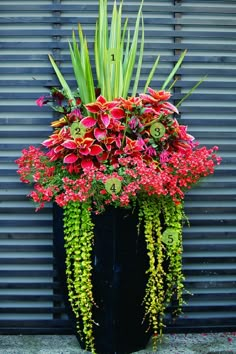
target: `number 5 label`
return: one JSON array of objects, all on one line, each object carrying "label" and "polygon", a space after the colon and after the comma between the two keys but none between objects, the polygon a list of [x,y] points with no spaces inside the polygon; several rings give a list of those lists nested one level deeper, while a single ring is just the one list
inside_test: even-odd
[{"label": "number 5 label", "polygon": [[178,241],[178,231],[176,229],[172,228],[167,228],[162,235],[162,242],[170,246],[175,245]]}]

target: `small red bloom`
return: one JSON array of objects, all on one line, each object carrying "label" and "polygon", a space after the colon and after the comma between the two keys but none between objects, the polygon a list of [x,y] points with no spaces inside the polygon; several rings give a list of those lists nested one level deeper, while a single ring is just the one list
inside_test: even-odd
[{"label": "small red bloom", "polygon": [[49,102],[49,100],[47,96],[42,96],[40,97],[36,100],[36,104],[40,107],[41,107],[47,103]]}]

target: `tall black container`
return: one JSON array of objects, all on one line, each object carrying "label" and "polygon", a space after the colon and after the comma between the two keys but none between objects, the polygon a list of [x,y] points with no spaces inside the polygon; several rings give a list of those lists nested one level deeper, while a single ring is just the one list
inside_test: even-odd
[{"label": "tall black container", "polygon": [[[149,337],[145,331],[146,327],[142,323],[144,312],[142,301],[145,293],[147,261],[146,248],[143,234],[138,235],[137,230],[138,217],[136,212],[120,208],[109,208],[106,212],[102,214],[94,216],[95,229],[95,233],[93,257],[93,286],[94,298],[99,308],[94,308],[94,320],[100,324],[94,327],[95,341],[97,352],[101,354],[122,354],[129,353],[143,349],[147,344]],[[53,210],[54,242],[55,255],[58,260],[58,271],[65,297],[67,293],[66,287],[64,239],[63,232],[63,211],[55,204]],[[73,315],[68,307],[68,313],[71,318],[73,324]],[[80,343],[82,347],[84,343]]]}]

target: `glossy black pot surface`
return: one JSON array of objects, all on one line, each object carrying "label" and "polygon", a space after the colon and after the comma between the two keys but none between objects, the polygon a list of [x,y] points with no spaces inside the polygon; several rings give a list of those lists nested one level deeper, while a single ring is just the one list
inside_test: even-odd
[{"label": "glossy black pot surface", "polygon": [[[145,292],[145,288],[147,277],[145,273],[148,266],[145,241],[142,231],[139,236],[137,232],[138,217],[137,213],[127,209],[117,208],[108,208],[106,212],[102,214],[93,216],[93,220],[95,224],[95,233],[93,256],[93,286],[94,298],[99,308],[94,308],[94,320],[100,325],[94,327],[95,343],[98,354],[122,354],[129,353],[143,349],[147,344],[149,337],[146,332],[146,326],[142,324],[144,313],[142,302]],[[64,237],[63,234],[63,212],[61,208],[54,204],[53,212],[54,238],[54,246],[56,259],[58,259],[58,272],[63,289],[65,298],[67,293],[66,287]],[[68,314],[74,324],[75,322],[66,298],[65,301]],[[84,344],[80,342],[82,349]]]}]

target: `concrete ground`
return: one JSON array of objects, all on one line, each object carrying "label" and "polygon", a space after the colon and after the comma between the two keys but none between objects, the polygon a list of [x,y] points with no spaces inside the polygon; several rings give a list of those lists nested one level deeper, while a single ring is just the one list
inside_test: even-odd
[{"label": "concrete ground", "polygon": [[[145,350],[134,353],[137,354],[147,354],[151,353],[166,354],[236,354],[236,333],[235,333],[199,334],[176,334],[165,335],[157,351],[153,352],[150,344]],[[0,338],[0,354],[82,354],[89,353],[79,348],[78,342],[74,336],[68,335],[2,335]]]}]

